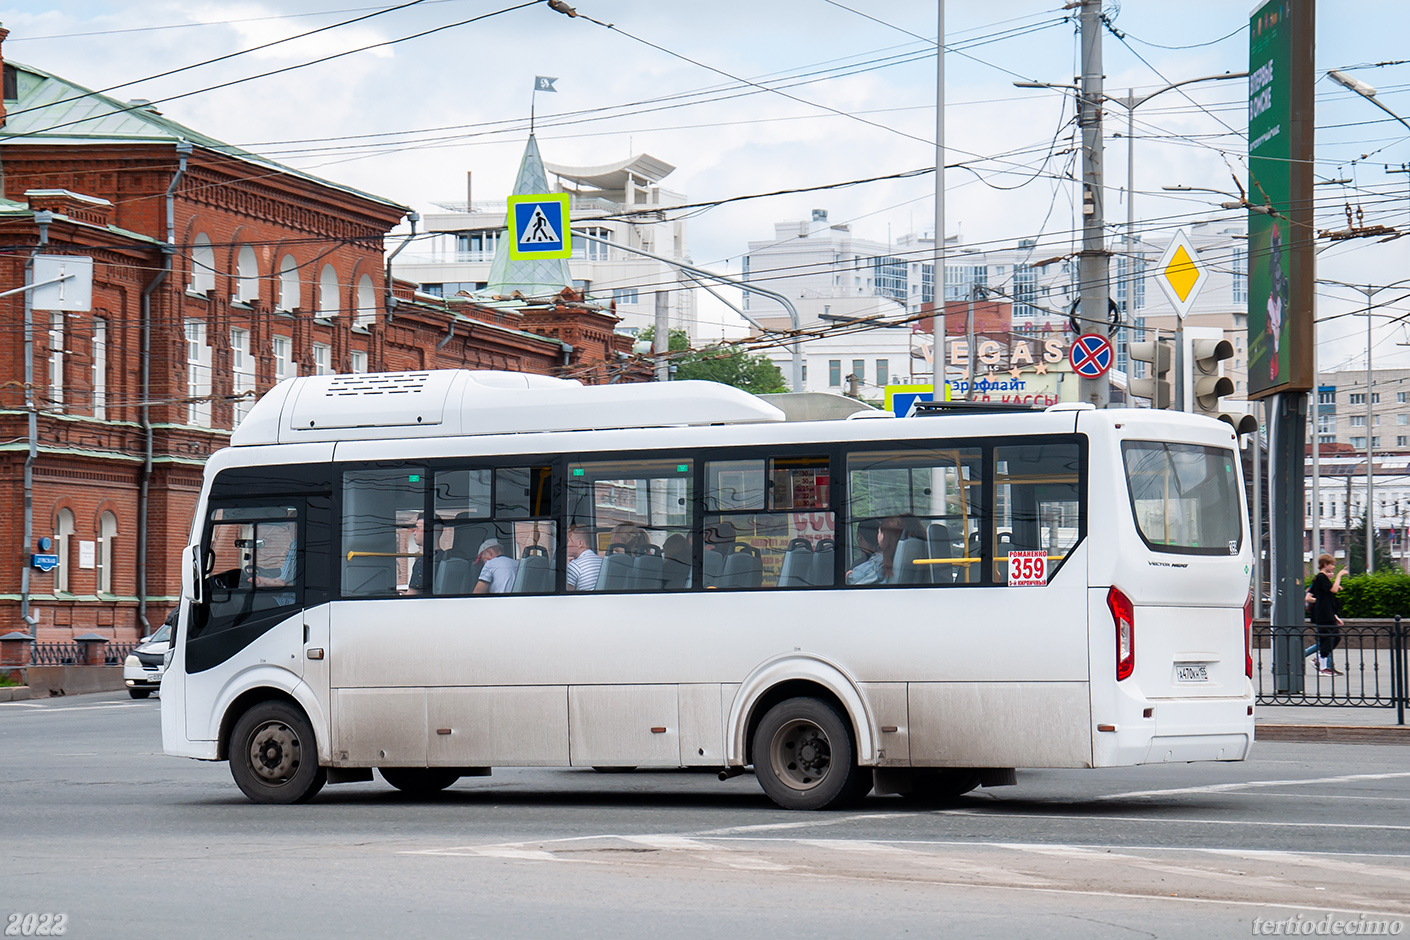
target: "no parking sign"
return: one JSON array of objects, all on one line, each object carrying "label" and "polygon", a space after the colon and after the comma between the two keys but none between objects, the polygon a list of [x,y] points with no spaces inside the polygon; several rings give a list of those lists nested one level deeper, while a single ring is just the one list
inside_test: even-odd
[{"label": "no parking sign", "polygon": [[1113,351],[1109,340],[1100,334],[1090,333],[1078,337],[1069,351],[1069,359],[1073,372],[1081,377],[1092,379],[1099,378],[1106,374],[1113,362]]}]

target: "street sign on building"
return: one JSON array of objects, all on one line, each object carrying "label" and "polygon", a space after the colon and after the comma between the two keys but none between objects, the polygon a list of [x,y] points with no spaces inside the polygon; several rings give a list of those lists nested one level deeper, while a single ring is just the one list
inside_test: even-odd
[{"label": "street sign on building", "polygon": [[92,287],[93,261],[91,257],[74,255],[35,255],[33,265],[33,282],[32,309],[47,311],[86,312],[92,309]]},{"label": "street sign on building", "polygon": [[1184,319],[1209,276],[1207,266],[1200,260],[1185,231],[1181,229],[1176,232],[1156,266],[1156,281],[1174,308],[1179,319]]},{"label": "street sign on building", "polygon": [[565,193],[553,194],[534,194],[508,197],[508,217],[510,229],[510,256],[512,260],[565,259],[571,255],[571,234],[569,228],[569,195]]}]

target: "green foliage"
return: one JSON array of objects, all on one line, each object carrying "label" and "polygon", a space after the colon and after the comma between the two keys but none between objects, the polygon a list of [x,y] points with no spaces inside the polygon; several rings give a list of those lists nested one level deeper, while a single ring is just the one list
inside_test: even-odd
[{"label": "green foliage", "polygon": [[[679,329],[669,329],[668,334],[668,350],[673,353],[682,353],[690,350],[690,343],[687,331]],[[639,332],[638,339],[645,342],[654,344],[654,326],[648,326]]]},{"label": "green foliage", "polygon": [[[674,380],[704,380],[728,385],[756,394],[778,393],[789,391],[781,371],[768,358],[761,355],[752,355],[737,347],[724,345],[705,347],[696,351],[690,348],[686,331],[671,329],[669,333],[669,347],[675,367]],[[654,327],[647,327],[638,334],[639,340],[654,342]]]},{"label": "green foliage", "polygon": [[[1384,571],[1369,575],[1359,575],[1343,578],[1342,590],[1338,596],[1341,606],[1341,617],[1346,618],[1388,618],[1397,615],[1410,618],[1410,575],[1398,570]],[[1307,583],[1309,590],[1312,583],[1310,579]]]},{"label": "green foliage", "polygon": [[16,679],[12,678],[9,673],[0,673],[0,687],[8,687],[19,686],[21,683]]},{"label": "green foliage", "polygon": [[[1350,541],[1346,566],[1350,574],[1360,575],[1365,573],[1366,518],[1364,513],[1350,532]],[[1390,547],[1383,539],[1377,538],[1374,544],[1374,572],[1392,572],[1400,570],[1399,566],[1392,554]]]}]

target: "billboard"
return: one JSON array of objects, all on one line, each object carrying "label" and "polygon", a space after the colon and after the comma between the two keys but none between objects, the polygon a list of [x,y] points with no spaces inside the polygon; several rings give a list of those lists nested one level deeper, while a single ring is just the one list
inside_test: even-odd
[{"label": "billboard", "polygon": [[1248,273],[1248,398],[1257,399],[1281,392],[1311,390],[1314,372],[1314,291],[1313,164],[1314,0],[1269,0],[1256,9],[1250,20],[1249,98]]}]

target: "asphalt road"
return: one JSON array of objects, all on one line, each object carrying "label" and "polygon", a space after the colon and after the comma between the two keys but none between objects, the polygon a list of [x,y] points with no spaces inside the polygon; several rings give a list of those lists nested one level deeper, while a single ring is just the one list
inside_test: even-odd
[{"label": "asphalt road", "polygon": [[1245,763],[1159,766],[1100,771],[1020,771],[1018,786],[977,792],[945,810],[915,810],[895,797],[872,797],[857,811],[800,815],[776,809],[748,775],[725,782],[698,772],[600,774],[585,770],[511,770],[462,781],[436,799],[411,799],[378,781],[328,787],[308,806],[272,807],[247,803],[224,766],[160,755],[158,702],[133,702],[120,694],[0,704],[0,923],[23,933],[25,914],[64,914],[65,936],[79,938],[302,937],[801,937],[1246,937],[1266,921],[1388,921],[1410,930],[1410,756],[1404,746],[1264,743]]}]

